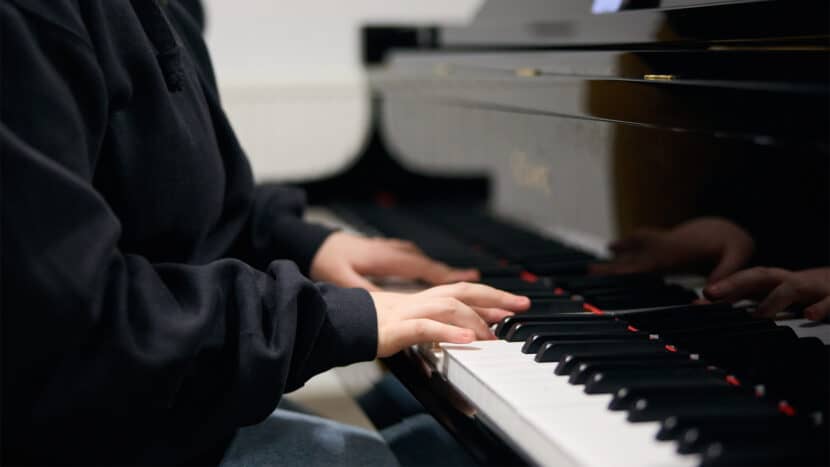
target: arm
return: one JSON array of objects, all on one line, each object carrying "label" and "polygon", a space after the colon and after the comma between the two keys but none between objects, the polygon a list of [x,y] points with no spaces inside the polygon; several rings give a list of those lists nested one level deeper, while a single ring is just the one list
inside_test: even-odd
[{"label": "arm", "polygon": [[[314,374],[335,365],[373,358],[377,352],[377,321],[372,300],[366,292],[315,285],[303,277],[292,263],[275,261],[265,273],[236,260],[222,260],[204,265],[154,264],[143,257],[120,250],[121,224],[92,184],[93,166],[106,127],[107,103],[93,55],[80,38],[39,23],[37,37],[22,13],[2,2],[2,48],[0,138],[2,205],[2,311],[4,447],[30,461],[39,459],[42,463],[111,461],[94,457],[120,451],[129,458],[132,443],[184,432],[204,442],[217,441],[207,437],[258,421],[273,410],[282,392],[295,388]],[[41,48],[46,44],[59,50],[57,55],[46,55]],[[151,455],[151,445],[139,455]]]}]

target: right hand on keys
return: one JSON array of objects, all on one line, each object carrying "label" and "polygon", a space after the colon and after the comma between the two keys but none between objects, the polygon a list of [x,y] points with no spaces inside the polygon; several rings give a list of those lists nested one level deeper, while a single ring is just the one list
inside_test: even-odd
[{"label": "right hand on keys", "polygon": [[756,315],[770,318],[794,305],[804,306],[804,316],[809,320],[820,321],[830,318],[830,267],[810,269],[795,272],[777,268],[757,267],[741,271],[705,288],[704,293],[707,298],[713,301],[723,301],[734,302],[746,299],[760,300]]},{"label": "right hand on keys", "polygon": [[488,286],[461,282],[456,284],[437,286],[416,294],[405,294],[385,292],[371,292],[378,318],[378,357],[388,357],[407,347],[420,343],[435,341],[464,344],[477,340],[489,340],[496,339],[488,325],[530,307],[530,300],[526,297],[511,294]]}]

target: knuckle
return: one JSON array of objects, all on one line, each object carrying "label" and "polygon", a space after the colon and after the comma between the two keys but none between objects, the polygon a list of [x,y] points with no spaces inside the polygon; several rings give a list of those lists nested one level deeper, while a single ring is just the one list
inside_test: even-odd
[{"label": "knuckle", "polygon": [[424,321],[419,320],[414,322],[413,329],[415,336],[420,339],[426,338],[428,332],[425,320]]},{"label": "knuckle", "polygon": [[764,266],[760,266],[749,270],[747,274],[752,274],[764,278],[771,278],[773,275],[773,268],[768,267]]},{"label": "knuckle", "polygon": [[457,312],[460,307],[460,301],[453,297],[443,297],[440,301],[440,306],[448,312],[453,313]]},{"label": "knuckle", "polygon": [[791,290],[797,294],[802,295],[808,293],[810,288],[808,284],[804,281],[795,279],[789,279],[786,283]]}]

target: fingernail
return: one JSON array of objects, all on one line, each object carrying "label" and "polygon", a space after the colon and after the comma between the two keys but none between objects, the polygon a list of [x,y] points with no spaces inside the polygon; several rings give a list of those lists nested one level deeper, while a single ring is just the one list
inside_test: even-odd
[{"label": "fingernail", "polygon": [[721,285],[716,284],[710,286],[706,288],[707,292],[714,295],[718,295],[722,292],[723,288]]},{"label": "fingernail", "polygon": [[804,310],[804,315],[806,319],[812,320],[814,321],[818,319],[818,316],[816,311],[812,309],[808,309]]}]

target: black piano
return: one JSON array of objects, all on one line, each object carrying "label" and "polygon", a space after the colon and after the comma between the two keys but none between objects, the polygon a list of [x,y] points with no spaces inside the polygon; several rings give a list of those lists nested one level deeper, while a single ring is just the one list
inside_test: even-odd
[{"label": "black piano", "polygon": [[499,340],[463,346],[421,346],[387,360],[388,366],[436,418],[456,436],[482,465],[644,466],[719,465],[828,465],[828,401],[830,397],[830,323],[809,323],[796,312],[780,321],[750,319],[749,305],[696,304],[701,278],[655,275],[591,276],[588,265],[607,259],[606,242],[644,226],[665,228],[700,216],[723,216],[750,230],[758,245],[757,263],[797,269],[830,265],[830,4],[825,0],[488,0],[469,25],[366,26],[364,54],[373,90],[374,125],[363,156],[343,175],[304,184],[313,203],[325,205],[347,223],[368,233],[412,239],[429,254],[454,265],[480,268],[485,283],[531,296],[535,306],[528,315],[498,324]]}]

